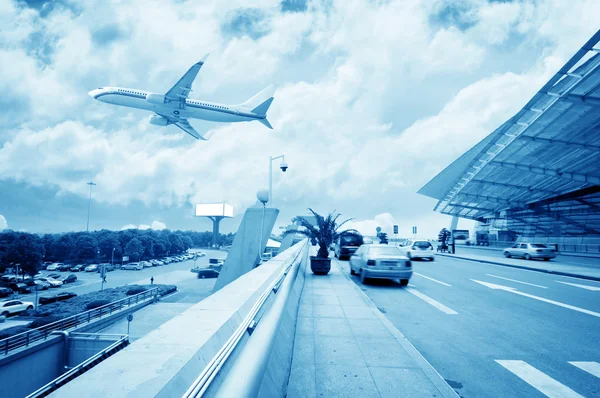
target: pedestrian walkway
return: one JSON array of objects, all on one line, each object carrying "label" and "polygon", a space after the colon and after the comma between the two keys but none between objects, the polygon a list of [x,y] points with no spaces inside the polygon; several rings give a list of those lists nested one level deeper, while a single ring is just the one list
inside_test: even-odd
[{"label": "pedestrian walkway", "polygon": [[580,266],[561,263],[560,260],[554,259],[550,261],[534,260],[528,260],[513,258],[504,258],[496,256],[477,255],[469,253],[447,254],[449,253],[435,253],[441,256],[473,261],[504,266],[548,273],[585,279],[600,281],[600,258],[597,266],[585,265]]},{"label": "pedestrian walkway", "polygon": [[310,263],[306,267],[306,278],[299,308],[292,365],[287,394],[287,398],[315,397],[458,397],[454,391],[391,322],[381,313],[367,296],[343,272],[336,260],[332,260],[332,270],[327,276],[315,276],[310,269]]}]

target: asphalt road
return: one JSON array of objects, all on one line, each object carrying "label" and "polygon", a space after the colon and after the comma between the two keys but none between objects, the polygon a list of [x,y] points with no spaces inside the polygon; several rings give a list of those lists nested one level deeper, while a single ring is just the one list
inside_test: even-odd
[{"label": "asphalt road", "polygon": [[[189,271],[194,265],[193,259],[181,262],[148,268],[141,270],[115,270],[107,273],[106,282],[103,288],[109,288],[129,284],[150,284],[150,278],[154,276],[154,283],[159,284],[171,284],[178,285],[179,288],[194,282],[190,281],[197,279],[196,274]],[[38,292],[38,297],[46,296],[50,296],[62,291],[74,292],[79,295],[98,290],[102,288],[100,273],[95,272],[47,271],[42,271],[43,276],[53,273],[58,273],[62,275],[68,275],[72,273],[76,275],[78,279],[76,282]],[[196,262],[196,266],[208,266],[208,262],[209,258],[225,258],[228,253],[216,250],[202,250],[206,255],[206,257],[198,258]],[[18,298],[25,301],[35,302],[35,292],[30,294],[19,294]],[[181,296],[194,293],[182,289]]]},{"label": "asphalt road", "polygon": [[[572,256],[558,254],[556,258],[552,260],[563,264],[587,267],[600,267],[600,258]],[[461,246],[456,246],[456,255],[465,254],[470,254],[480,256],[486,256],[498,258],[505,258],[502,250],[498,250],[486,248]],[[541,262],[544,260],[532,260],[537,262]],[[523,265],[527,265],[527,260]]]},{"label": "asphalt road", "polygon": [[[408,287],[401,287],[398,283],[389,281],[372,281],[363,286],[356,276],[351,277],[446,380],[461,397],[587,397],[600,397],[600,282],[596,282],[439,256],[435,262],[413,262],[414,273]],[[349,273],[348,263],[344,261],[341,266]]]}]

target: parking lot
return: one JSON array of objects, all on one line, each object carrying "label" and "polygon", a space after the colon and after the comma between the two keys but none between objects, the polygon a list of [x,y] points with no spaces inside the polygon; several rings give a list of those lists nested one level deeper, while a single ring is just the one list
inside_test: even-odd
[{"label": "parking lot", "polygon": [[[102,284],[101,274],[97,272],[47,271],[41,271],[41,276],[46,277],[50,274],[59,274],[62,276],[73,274],[77,276],[77,281],[38,292],[38,297],[44,297],[51,296],[59,292],[72,292],[79,295],[98,290],[102,288],[110,288],[130,284],[150,284],[153,276],[155,284],[177,284],[187,280],[196,279],[197,275],[189,271],[194,265],[194,260],[187,260],[138,270],[126,270],[116,269],[106,274],[106,282]],[[219,258],[224,259],[228,253],[218,250],[201,250],[207,255],[196,260],[196,267],[206,267],[210,258]],[[33,292],[26,294],[16,294],[11,297],[4,298],[0,300],[17,299],[34,302],[37,293]]]}]

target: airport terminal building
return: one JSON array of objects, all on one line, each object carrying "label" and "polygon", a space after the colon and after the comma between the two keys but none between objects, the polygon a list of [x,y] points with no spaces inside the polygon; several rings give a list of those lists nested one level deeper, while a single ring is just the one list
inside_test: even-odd
[{"label": "airport terminal building", "polygon": [[557,244],[560,251],[600,252],[600,30],[541,88],[541,89],[520,111],[455,161],[420,189],[419,193],[438,200],[435,210],[445,214],[479,221],[477,232],[477,244],[505,244],[516,241],[531,241]]}]

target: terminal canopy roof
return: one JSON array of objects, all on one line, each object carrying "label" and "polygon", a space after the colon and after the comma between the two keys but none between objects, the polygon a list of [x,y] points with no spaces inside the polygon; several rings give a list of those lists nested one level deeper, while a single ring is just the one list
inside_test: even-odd
[{"label": "terminal canopy roof", "polygon": [[440,200],[434,209],[446,214],[482,221],[505,218],[521,219],[526,225],[534,215],[540,227],[555,228],[557,220],[564,224],[561,234],[600,234],[600,60],[600,29],[541,89],[520,111],[445,169],[422,188],[418,193]]}]

